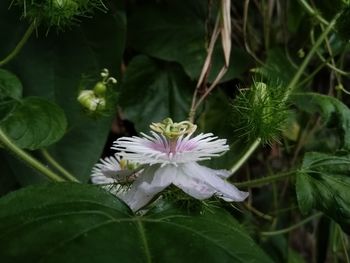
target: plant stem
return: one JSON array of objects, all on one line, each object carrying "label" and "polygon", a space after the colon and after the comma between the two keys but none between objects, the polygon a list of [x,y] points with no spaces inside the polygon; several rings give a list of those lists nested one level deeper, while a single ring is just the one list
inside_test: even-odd
[{"label": "plant stem", "polygon": [[255,140],[249,148],[239,160],[234,164],[230,170],[231,175],[235,173],[244,163],[250,156],[255,150],[259,145],[261,141],[261,138],[259,138]]},{"label": "plant stem", "polygon": [[254,187],[264,185],[273,182],[277,181],[295,174],[295,171],[291,171],[289,172],[283,173],[269,176],[257,179],[241,182],[234,183],[235,186],[240,187]]},{"label": "plant stem", "polygon": [[257,215],[257,216],[269,221],[273,221],[274,218],[273,217],[258,210],[254,207],[247,203],[244,203],[244,207],[245,206],[247,210],[251,211],[253,214]]},{"label": "plant stem", "polygon": [[18,43],[14,49],[2,60],[0,62],[0,67],[4,65],[14,58],[21,50],[29,38],[36,27],[36,21],[33,21],[29,27],[26,31],[22,38]]},{"label": "plant stem", "polygon": [[[328,25],[327,27],[322,33],[314,44],[309,52],[300,66],[298,70],[290,82],[286,89],[286,92],[283,101],[287,100],[294,89],[295,88],[306,67],[319,47],[330,31],[334,26],[336,21],[339,16],[339,14],[335,16],[335,17]],[[238,170],[254,151],[260,143],[261,139],[259,137],[249,148],[246,152],[230,170],[231,174],[233,174]]]},{"label": "plant stem", "polygon": [[[207,55],[201,71],[201,73],[196,86],[192,99],[191,107],[189,113],[189,121],[193,123],[195,118],[196,111],[204,96],[208,96],[206,95],[201,95],[200,100],[201,101],[197,102],[199,90],[204,88],[205,90],[206,84],[206,78],[207,78],[210,71],[210,69],[212,61],[212,57],[214,50],[215,44],[220,34],[220,14],[218,14],[217,17],[214,29],[212,33],[212,34],[207,52]],[[216,86],[211,85],[211,86],[208,90],[214,89],[212,88]]]},{"label": "plant stem", "polygon": [[43,149],[41,152],[45,159],[54,167],[66,178],[70,181],[74,182],[78,182],[80,181],[76,178],[63,167],[51,156],[47,150]]},{"label": "plant stem", "polygon": [[316,218],[321,216],[323,213],[321,212],[319,212],[303,220],[298,223],[287,228],[282,229],[275,231],[264,232],[260,232],[261,235],[266,236],[271,236],[283,234],[287,233],[303,225]]},{"label": "plant stem", "polygon": [[310,15],[314,17],[321,23],[327,26],[329,25],[329,22],[322,17],[319,13],[306,2],[306,0],[299,0],[299,2],[302,6]]},{"label": "plant stem", "polygon": [[251,55],[255,61],[262,65],[264,64],[254,53],[251,49],[248,42],[248,29],[247,31],[248,16],[249,4],[250,0],[246,0],[244,1],[243,20],[243,36],[245,48],[247,52],[247,53]]},{"label": "plant stem", "polygon": [[190,112],[189,117],[189,121],[193,123],[196,111],[201,104],[202,103],[203,103],[206,98],[210,93],[217,85],[222,78],[225,74],[226,73],[228,68],[225,66],[223,66],[217,76],[213,82],[207,90],[202,94],[198,100],[191,109]]},{"label": "plant stem", "polygon": [[[326,38],[325,40],[328,51],[330,56],[329,60],[331,63],[328,62],[322,55],[319,51],[316,51],[317,54],[320,60],[324,63],[326,63],[327,66],[332,69],[337,73],[347,76],[350,75],[350,72],[346,72],[341,69],[336,67],[336,64],[334,58],[333,53],[330,46],[328,39]],[[313,28],[310,32],[310,37],[312,45],[313,44],[315,43],[314,36],[314,32]],[[322,30],[324,29],[322,25]]]},{"label": "plant stem", "polygon": [[65,181],[65,180],[49,169],[37,160],[35,159],[23,150],[16,146],[0,128],[0,144],[1,144],[16,156],[27,164],[35,169],[53,181],[60,182]]},{"label": "plant stem", "polygon": [[300,66],[298,70],[290,82],[286,89],[286,93],[284,98],[283,99],[284,101],[288,99],[289,96],[293,90],[296,86],[306,67],[316,52],[318,48],[326,37],[330,31],[334,26],[336,21],[339,16],[339,14],[335,16],[335,17],[328,25],[327,27],[322,33],[314,44],[309,52]]}]

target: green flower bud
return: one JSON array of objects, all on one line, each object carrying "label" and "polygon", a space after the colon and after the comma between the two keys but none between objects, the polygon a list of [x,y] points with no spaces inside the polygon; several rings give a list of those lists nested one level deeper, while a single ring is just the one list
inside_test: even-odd
[{"label": "green flower bud", "polygon": [[102,82],[97,82],[93,89],[94,93],[100,96],[103,96],[106,92],[106,88],[107,90],[106,84]]},{"label": "green flower bud", "polygon": [[23,16],[31,21],[38,21],[44,24],[49,27],[54,26],[60,28],[71,25],[77,23],[78,19],[75,18],[78,16],[84,16],[92,14],[95,8],[101,9],[105,7],[102,0],[34,0],[28,1],[20,0],[16,0],[15,4],[23,9]]},{"label": "green flower bud", "polygon": [[106,102],[105,98],[96,96],[96,94],[91,90],[84,90],[80,92],[77,99],[80,104],[86,109],[91,112],[103,111],[104,110],[106,106]]},{"label": "green flower bud", "polygon": [[266,84],[262,82],[254,82],[250,89],[246,90],[241,90],[241,92],[233,102],[233,112],[234,120],[233,124],[238,135],[248,137],[249,140],[255,140],[260,137],[263,142],[268,143],[277,139],[283,127],[288,115],[287,107],[284,99],[284,91],[282,86],[270,83]]},{"label": "green flower bud", "polygon": [[[103,69],[101,73],[101,80],[95,83],[93,89],[87,89],[81,90],[76,100],[88,111],[89,115],[93,115],[96,116],[101,114],[104,115],[108,115],[113,113],[115,109],[115,104],[117,99],[117,95],[115,91],[114,91],[112,87],[116,82],[115,78],[109,77],[109,72],[107,69]],[[82,88],[91,84],[90,83],[82,84]]]}]

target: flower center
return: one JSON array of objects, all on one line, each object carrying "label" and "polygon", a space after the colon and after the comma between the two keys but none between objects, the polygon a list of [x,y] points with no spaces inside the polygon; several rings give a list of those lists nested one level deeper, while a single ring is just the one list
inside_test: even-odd
[{"label": "flower center", "polygon": [[169,142],[169,154],[176,154],[177,139],[170,139]]},{"label": "flower center", "polygon": [[163,122],[153,123],[149,126],[152,130],[163,135],[169,139],[170,145],[175,145],[170,148],[176,147],[176,139],[182,135],[189,134],[191,134],[196,130],[197,126],[192,123],[188,121],[183,121],[178,123],[174,123],[171,118],[167,118],[162,121]]}]

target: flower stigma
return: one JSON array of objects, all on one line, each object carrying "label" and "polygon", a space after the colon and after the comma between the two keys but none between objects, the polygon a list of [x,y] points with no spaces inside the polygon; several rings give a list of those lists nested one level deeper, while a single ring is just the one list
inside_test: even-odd
[{"label": "flower stigma", "polygon": [[183,135],[190,134],[194,133],[197,128],[197,125],[195,125],[189,121],[183,121],[175,124],[171,118],[165,118],[162,122],[154,123],[150,124],[150,128],[154,131],[161,134],[170,139],[176,139]]}]

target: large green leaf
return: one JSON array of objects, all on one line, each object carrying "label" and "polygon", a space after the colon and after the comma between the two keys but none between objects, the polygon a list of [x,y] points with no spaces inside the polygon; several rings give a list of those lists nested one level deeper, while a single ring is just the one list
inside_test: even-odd
[{"label": "large green leaf", "polygon": [[211,262],[257,262],[261,263],[272,262],[245,232],[242,228],[228,213],[216,208],[206,209],[194,214],[182,213],[166,210],[150,213],[145,216],[134,216],[130,210],[115,197],[101,189],[93,186],[74,184],[53,184],[44,186],[30,187],[11,194],[0,200],[0,254],[1,262],[102,262]]},{"label": "large green leaf", "polygon": [[20,103],[6,118],[4,121],[0,122],[0,126],[4,131],[18,147],[34,150],[48,146],[60,139],[66,131],[67,123],[65,115],[62,109],[55,104],[39,97],[29,97],[20,102]]},{"label": "large green leaf", "polygon": [[306,213],[314,208],[320,210],[339,223],[346,232],[350,234],[350,179],[349,175],[350,171],[350,155],[332,155],[313,152],[308,152],[304,157],[302,166],[297,174],[296,189],[299,206],[302,212]]},{"label": "large green leaf", "polygon": [[13,172],[10,167],[6,161],[5,157],[5,153],[0,149],[0,196],[2,196],[6,194],[10,191],[15,189],[19,186]]},{"label": "large green leaf", "polygon": [[14,109],[17,103],[17,100],[21,98],[22,94],[22,85],[19,79],[12,73],[6,70],[2,69],[0,69],[0,120],[1,120],[6,117],[9,112]]},{"label": "large green leaf", "polygon": [[339,129],[339,133],[341,141],[340,147],[350,151],[350,111],[348,107],[336,98],[330,96],[309,92],[311,93],[299,93],[293,94],[293,103],[299,108],[309,113],[320,113],[323,118],[325,122],[335,126]]},{"label": "large green leaf", "polygon": [[266,78],[274,81],[278,81],[284,83],[282,84],[287,84],[291,80],[293,76],[296,71],[296,69],[288,58],[283,50],[279,48],[273,48],[268,50],[267,55],[266,63],[261,67],[255,70]]},{"label": "large green leaf", "polygon": [[[212,132],[216,136],[223,139],[227,139],[228,143],[230,146],[230,150],[223,155],[219,157],[213,158],[209,160],[203,161],[204,165],[217,169],[228,169],[245,153],[246,149],[247,142],[241,137],[238,138],[235,134],[232,124],[234,120],[232,114],[232,103],[227,97],[224,92],[219,90],[209,97],[207,101],[207,105],[204,111],[201,115],[198,121],[199,127],[199,131],[204,133],[208,132]],[[224,114],[225,118],[221,118]]]},{"label": "large green leaf", "polygon": [[170,64],[166,63],[165,65],[146,56],[141,55],[134,58],[128,66],[121,89],[120,103],[123,107],[126,117],[134,122],[136,127],[140,131],[149,131],[149,123],[160,121],[167,117],[170,117],[177,121],[181,121],[187,118],[190,107],[190,100],[195,84],[191,82],[178,65]]},{"label": "large green leaf", "polygon": [[[101,116],[97,118],[92,118],[86,115],[77,101],[77,94],[82,83],[84,88],[92,88],[95,81],[99,81],[101,68],[107,68],[111,71],[111,75],[119,80],[119,72],[121,57],[124,49],[126,24],[124,11],[118,2],[114,12],[106,13],[96,11],[93,18],[82,19],[80,26],[69,28],[58,34],[53,29],[46,35],[46,28],[39,28],[38,35],[34,34],[26,44],[15,60],[6,66],[19,76],[23,84],[25,96],[39,96],[47,98],[62,107],[66,114],[68,121],[68,127],[67,132],[63,138],[49,149],[50,153],[67,169],[83,181],[87,181],[93,164],[99,159],[109,131],[113,116]],[[13,47],[20,38],[20,33],[27,27],[24,23],[20,24],[18,19],[19,15],[14,5],[10,10],[6,9],[11,1],[0,1],[0,14],[2,21],[0,27],[6,45],[0,47],[0,53],[2,57]],[[31,171],[29,170],[25,177],[30,178]],[[18,166],[22,163],[14,163],[13,166]],[[81,81],[85,78],[89,81]]]},{"label": "large green leaf", "polygon": [[[133,10],[129,23],[129,40],[132,47],[148,55],[165,60],[178,62],[182,65],[186,73],[193,79],[198,79],[207,54],[206,47],[207,32],[206,31],[206,21],[208,13],[208,7],[207,2],[199,0],[181,1],[165,1],[155,4],[138,4]],[[223,80],[228,80],[237,77],[246,70],[253,60],[241,49],[234,47],[230,58],[231,64]],[[213,62],[211,66],[211,72],[208,78],[212,82],[224,64],[224,58],[220,42],[215,48],[213,56]],[[215,16],[216,12],[215,4],[212,5],[213,11],[211,15]]]},{"label": "large green leaf", "polygon": [[20,99],[22,96],[22,92],[23,88],[21,83],[17,76],[10,72],[6,70],[2,69],[0,69],[0,99],[7,97],[9,97],[15,99]]}]

